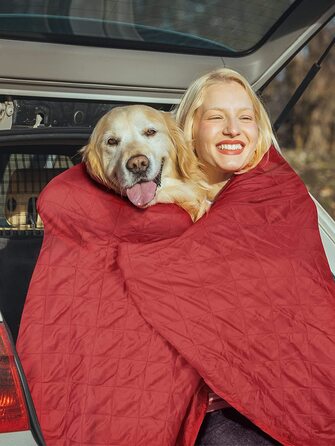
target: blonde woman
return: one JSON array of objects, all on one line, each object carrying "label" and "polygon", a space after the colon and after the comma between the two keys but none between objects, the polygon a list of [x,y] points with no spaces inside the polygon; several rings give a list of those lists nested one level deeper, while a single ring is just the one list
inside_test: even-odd
[{"label": "blonde woman", "polygon": [[[125,243],[121,247],[118,260],[126,281],[130,298],[136,305],[144,319],[196,370],[212,390],[272,437],[287,446],[328,446],[335,443],[335,412],[332,400],[335,353],[335,284],[320,240],[316,209],[303,183],[273,146],[275,140],[267,114],[248,83],[240,74],[228,69],[220,69],[203,76],[191,85],[182,100],[176,118],[186,134],[190,149],[195,151],[212,189],[211,198],[214,202],[208,214],[177,238],[146,244]],[[201,431],[198,444],[235,446],[271,444],[271,439],[233,432],[237,425],[214,415],[214,435]],[[195,397],[192,407],[193,422],[187,424],[185,437],[178,445],[193,445],[205,411]]]},{"label": "blonde woman", "polygon": [[[228,69],[219,69],[204,76],[195,81],[185,94],[176,112],[176,118],[178,123],[183,130],[191,150],[195,151],[201,163],[201,167],[207,178],[207,182],[211,185],[210,197],[213,198],[225,185],[232,176],[246,172],[256,166],[268,150],[271,144],[276,142],[268,116],[263,106],[245,78],[235,71]],[[210,391],[208,413],[200,432],[197,444],[236,445],[240,445],[244,443],[262,445],[276,443],[268,438],[218,396]]]}]

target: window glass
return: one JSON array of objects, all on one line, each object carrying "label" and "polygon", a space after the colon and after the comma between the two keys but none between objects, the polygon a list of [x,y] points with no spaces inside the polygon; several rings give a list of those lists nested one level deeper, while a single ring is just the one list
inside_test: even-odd
[{"label": "window glass", "polygon": [[[278,131],[277,136],[281,147],[286,158],[300,175],[314,197],[318,200],[331,216],[335,219],[335,90],[334,86],[335,68],[334,48],[324,59],[320,70]],[[332,40],[335,32],[335,20],[332,20],[303,50],[299,52],[286,68],[277,75],[262,93],[263,100],[270,114],[272,122],[274,122],[311,66],[317,62]]]},{"label": "window glass", "polygon": [[257,45],[260,40],[270,32],[272,27],[291,6],[300,3],[289,0],[278,0],[270,2],[266,0],[206,0],[79,0],[12,0],[0,3],[0,32],[3,36],[75,43],[87,43],[87,39],[100,39],[100,43],[109,46],[145,47],[149,44],[156,45],[160,50],[164,50],[164,45],[176,50],[195,51],[200,49],[215,50],[223,54],[248,50]]}]

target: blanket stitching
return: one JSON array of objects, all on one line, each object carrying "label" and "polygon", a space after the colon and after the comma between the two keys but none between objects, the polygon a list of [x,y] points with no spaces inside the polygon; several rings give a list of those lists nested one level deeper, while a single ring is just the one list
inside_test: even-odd
[{"label": "blanket stitching", "polygon": [[[216,329],[217,337],[220,342],[221,346],[221,354],[223,357],[225,350],[224,345],[221,339],[216,321],[212,307],[210,301],[207,296],[206,290],[207,286],[207,283],[205,286],[201,284],[201,288],[206,292],[204,292],[204,296],[206,296],[207,303],[212,317],[213,323]],[[234,381],[233,387],[234,385],[235,393],[237,393],[236,391],[237,385],[232,373],[231,374],[232,368],[230,362],[229,364],[230,374],[230,378],[233,383]],[[211,234],[210,234],[206,225],[206,221],[204,221],[202,225],[204,229],[207,238],[211,239]],[[223,258],[225,258],[225,260],[229,266],[230,267],[229,263],[227,262],[226,257],[223,253],[220,253]],[[235,289],[236,291],[236,281],[234,280]],[[216,368],[218,367],[218,363],[216,361]],[[198,265],[194,261],[194,266]],[[223,398],[225,399],[227,397],[226,394]],[[198,269],[200,266],[199,264]],[[199,277],[200,279],[200,274]],[[219,358],[218,361],[220,360]]]}]

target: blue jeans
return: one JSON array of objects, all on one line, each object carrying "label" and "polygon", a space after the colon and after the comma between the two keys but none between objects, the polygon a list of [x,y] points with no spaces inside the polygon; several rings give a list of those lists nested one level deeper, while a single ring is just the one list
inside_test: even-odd
[{"label": "blue jeans", "polygon": [[277,441],[271,438],[233,408],[228,408],[215,411],[207,414],[202,425],[196,442],[196,446],[268,446],[281,445]]}]

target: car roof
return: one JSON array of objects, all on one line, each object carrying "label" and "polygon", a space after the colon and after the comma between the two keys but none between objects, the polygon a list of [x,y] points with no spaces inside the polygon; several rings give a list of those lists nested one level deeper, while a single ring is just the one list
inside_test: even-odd
[{"label": "car roof", "polygon": [[[61,11],[53,9],[49,6],[40,11],[31,9],[36,2],[23,0],[14,4],[21,4],[21,11],[10,6],[0,7],[0,41],[2,52],[2,71],[0,81],[0,94],[67,98],[145,102],[176,103],[185,89],[193,79],[215,68],[227,66],[243,73],[256,90],[260,88],[335,14],[334,0],[305,0],[272,2],[255,0],[247,2],[238,2],[211,0],[212,9],[203,11],[198,27],[192,28],[189,16],[184,32],[182,26],[187,17],[177,26],[172,19],[186,11],[192,17],[191,2],[194,8],[204,3],[191,0],[166,4],[163,0],[155,3],[151,22],[139,23],[127,16],[120,15],[118,22],[108,23],[112,31],[101,36],[101,26],[107,24],[100,17],[102,9],[94,11],[96,17],[77,17],[81,9]],[[198,32],[218,16],[219,11],[228,29],[220,35],[220,19],[215,34],[211,31]],[[134,17],[135,4],[152,5],[150,1],[111,0],[103,3],[110,6],[118,2],[126,10],[127,5],[132,7]],[[159,27],[164,18],[164,11],[169,13],[170,21]],[[80,2],[82,8],[93,3],[87,0]],[[220,11],[213,6],[222,4]],[[252,30],[248,33],[248,22]],[[19,22],[27,25],[19,27]],[[99,23],[99,33],[95,27]]]}]

